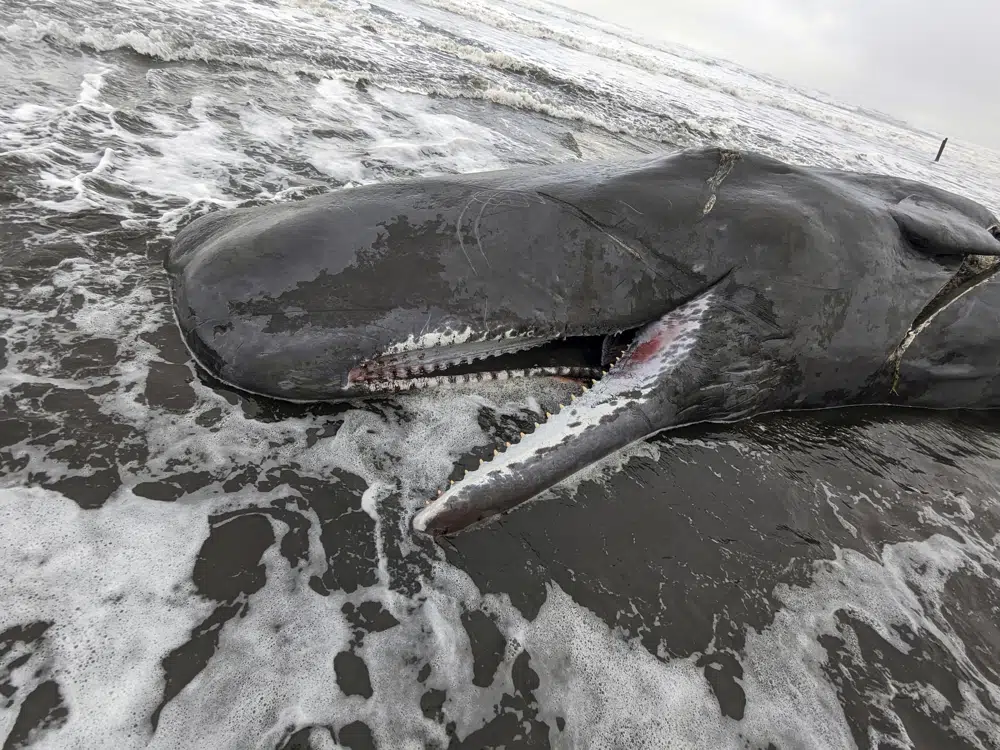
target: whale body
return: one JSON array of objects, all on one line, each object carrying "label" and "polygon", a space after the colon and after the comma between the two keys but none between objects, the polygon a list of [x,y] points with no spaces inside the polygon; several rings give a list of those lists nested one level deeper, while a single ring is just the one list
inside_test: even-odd
[{"label": "whale body", "polygon": [[416,530],[449,534],[507,511],[623,446],[666,429],[703,421],[734,421],[767,412],[870,404],[973,409],[1000,408],[1000,228],[989,209],[957,194],[901,178],[790,165],[761,154],[706,148],[667,155],[432,177],[344,189],[296,202],[219,211],[198,218],[178,234],[166,261],[177,322],[193,358],[211,375],[241,390],[292,401],[345,400],[513,377],[568,377],[581,381],[580,394],[531,432],[443,492],[413,519]]}]

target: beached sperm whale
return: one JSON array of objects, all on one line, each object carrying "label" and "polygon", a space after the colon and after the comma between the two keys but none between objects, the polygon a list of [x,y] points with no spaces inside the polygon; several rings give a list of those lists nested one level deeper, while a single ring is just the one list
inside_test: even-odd
[{"label": "beached sperm whale", "polygon": [[[416,530],[450,533],[512,508],[612,452],[663,429],[701,421],[731,421],[770,411],[875,403],[950,408],[1000,407],[1000,277],[993,278],[1000,250],[996,217],[975,202],[929,186],[891,177],[794,166],[757,154],[704,148],[670,155],[438,177],[340,190],[299,202],[216,212],[200,218],[179,233],[167,261],[177,321],[193,356],[210,374],[244,391],[298,401],[347,399],[486,378],[568,375],[596,382],[556,414],[431,502],[414,520]],[[993,301],[979,307],[980,320],[957,317],[937,328],[934,316],[981,294]]]}]

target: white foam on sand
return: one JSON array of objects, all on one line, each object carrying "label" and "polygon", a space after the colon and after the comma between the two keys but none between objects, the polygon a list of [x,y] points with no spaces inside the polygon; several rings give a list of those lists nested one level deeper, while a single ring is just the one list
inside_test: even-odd
[{"label": "white foam on sand", "polygon": [[[34,488],[8,488],[0,490],[0,544],[5,575],[0,630],[36,622],[51,623],[40,647],[33,649],[31,657],[13,670],[19,698],[46,679],[56,679],[70,711],[66,735],[51,738],[52,747],[65,746],[69,736],[78,747],[141,747],[146,731],[138,717],[149,715],[156,706],[163,679],[160,661],[170,650],[186,642],[191,628],[212,609],[193,595],[190,568],[207,529],[201,509],[154,503],[111,502],[98,512],[86,512],[58,493]],[[13,708],[0,709],[0,736],[8,736],[19,704],[16,700]]]},{"label": "white foam on sand", "polygon": [[[774,593],[783,605],[770,629],[748,635],[742,685],[748,696],[746,722],[755,729],[747,735],[757,742],[775,741],[779,746],[850,747],[853,743],[834,690],[822,673],[828,656],[817,640],[820,635],[845,636],[838,626],[838,615],[845,614],[872,627],[889,647],[906,654],[911,646],[900,638],[898,628],[933,635],[958,662],[964,675],[974,674],[987,690],[995,706],[1000,695],[1000,689],[966,657],[963,642],[942,613],[942,596],[948,580],[960,571],[980,576],[987,575],[979,561],[996,562],[996,541],[958,540],[937,533],[924,541],[886,545],[876,560],[850,550],[837,550],[835,559],[814,564],[813,579],[808,587],[779,586]],[[953,720],[936,717],[975,747],[983,745],[970,728],[979,727],[994,745],[1000,738],[1000,726],[967,680],[956,674],[965,702]],[[858,661],[865,660],[855,643],[848,639],[846,645]],[[933,713],[941,698],[931,695],[927,705]],[[906,737],[903,723],[897,719],[898,727]],[[879,696],[888,704],[892,695]]]},{"label": "white foam on sand", "polygon": [[[964,649],[945,621],[937,619],[943,586],[952,574],[995,552],[977,541],[959,542],[939,535],[922,542],[886,546],[879,560],[840,550],[834,560],[815,563],[812,581],[807,587],[780,586],[775,593],[784,605],[772,625],[759,632],[749,631],[742,660],[747,707],[742,723],[723,717],[694,657],[663,662],[615,631],[552,584],[537,618],[527,622],[505,596],[480,593],[464,573],[439,561],[417,600],[406,599],[380,583],[351,595],[318,596],[303,583],[324,564],[317,549],[303,569],[292,569],[273,545],[265,555],[267,587],[250,597],[247,615],[222,629],[218,651],[204,671],[165,709],[151,747],[189,747],[193,743],[273,747],[288,725],[367,723],[378,742],[394,746],[405,736],[414,747],[445,739],[442,728],[422,715],[418,702],[425,687],[448,691],[443,711],[461,737],[488,721],[509,683],[513,659],[525,649],[540,683],[535,692],[542,720],[566,719],[565,730],[550,735],[554,747],[592,746],[737,748],[746,745],[853,747],[836,693],[821,671],[827,655],[816,640],[822,634],[838,634],[837,615],[843,611],[873,627],[893,649],[908,650],[894,628],[927,629],[957,657]],[[5,569],[22,571],[6,590],[0,628],[40,620],[53,621],[43,645],[15,675],[19,688],[50,677],[59,681],[70,712],[67,725],[38,746],[61,747],[58,737],[72,736],[83,746],[140,747],[150,740],[139,718],[152,712],[162,688],[159,662],[211,609],[193,593],[188,579],[212,510],[262,502],[262,497],[203,498],[176,504],[148,503],[125,493],[99,510],[84,512],[56,493],[37,490],[7,490],[0,508]],[[379,600],[402,624],[382,633],[368,635],[359,654],[366,660],[374,693],[371,701],[339,694],[331,661],[346,646],[350,631],[341,608],[347,601]],[[470,608],[490,613],[510,645],[493,684],[482,689],[470,685],[472,654],[459,617]],[[964,688],[965,705],[950,725],[974,744],[976,728],[998,737],[989,712],[972,689]],[[416,678],[424,662],[432,665],[432,678],[423,685]],[[927,707],[940,715],[941,697],[927,691]],[[0,711],[1,727],[9,728],[13,713]]]},{"label": "white foam on sand", "polygon": [[[823,672],[828,655],[817,639],[824,635],[845,636],[837,621],[842,612],[869,625],[892,647],[905,654],[910,648],[898,635],[897,627],[931,633],[972,674],[987,684],[994,705],[1000,689],[966,659],[961,641],[940,613],[945,583],[959,570],[982,575],[977,560],[995,560],[995,542],[962,541],[936,534],[925,541],[886,545],[876,560],[852,551],[838,550],[835,559],[814,563],[810,584],[801,588],[780,585],[774,593],[783,605],[772,624],[761,631],[748,630],[746,648],[739,658],[745,673],[740,683],[748,701],[742,722],[723,716],[695,656],[664,662],[616,632],[553,584],[536,619],[527,623],[505,597],[481,595],[462,573],[441,565],[433,582],[467,605],[492,612],[506,637],[531,655],[531,667],[540,677],[537,693],[543,719],[565,718],[566,731],[549,734],[553,746],[728,748],[775,746],[849,748],[855,745],[835,689]],[[976,747],[983,746],[974,729],[981,729],[993,744],[1000,735],[1000,725],[968,682],[959,678],[964,705],[950,721],[942,712],[942,696],[929,686],[915,686],[914,693],[936,718]],[[870,699],[891,701],[892,695],[871,695]]]}]

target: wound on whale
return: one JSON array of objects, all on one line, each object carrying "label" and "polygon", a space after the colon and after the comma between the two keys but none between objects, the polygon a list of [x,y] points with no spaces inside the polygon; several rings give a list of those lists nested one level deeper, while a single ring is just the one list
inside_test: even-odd
[{"label": "wound on whale", "polygon": [[495,457],[450,486],[413,518],[415,530],[437,534],[453,533],[507,511],[635,440],[700,421],[733,421],[776,410],[802,410],[866,404],[975,409],[1000,407],[1000,231],[990,210],[957,194],[896,177],[790,165],[759,154],[710,148],[658,156],[433,177],[343,189],[297,202],[220,211],[201,217],[179,232],[166,262],[178,325],[194,359],[213,376],[241,390],[294,402],[356,399],[491,379],[565,377],[579,380],[579,394],[516,444],[499,446]]}]

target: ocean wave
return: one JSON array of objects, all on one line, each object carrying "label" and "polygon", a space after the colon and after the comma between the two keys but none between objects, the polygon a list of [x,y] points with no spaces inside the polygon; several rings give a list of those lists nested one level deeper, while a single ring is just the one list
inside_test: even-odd
[{"label": "ocean wave", "polygon": [[489,6],[483,3],[472,5],[454,0],[420,0],[421,4],[443,10],[475,20],[483,21],[493,28],[505,30],[517,34],[556,42],[565,47],[589,54],[623,63],[652,73],[663,72],[661,65],[651,56],[638,52],[619,48],[584,38],[579,35],[564,33],[545,25],[503,10],[500,6]]},{"label": "ocean wave", "polygon": [[377,65],[341,55],[317,56],[312,62],[293,57],[287,60],[273,59],[261,54],[261,50],[253,46],[232,42],[219,43],[160,29],[116,31],[100,28],[76,29],[57,19],[45,19],[32,21],[21,21],[0,29],[0,38],[12,42],[30,42],[49,41],[72,48],[91,49],[98,52],[129,51],[138,55],[162,62],[193,62],[263,70],[280,75],[301,74],[319,77],[338,71],[377,71]]}]

